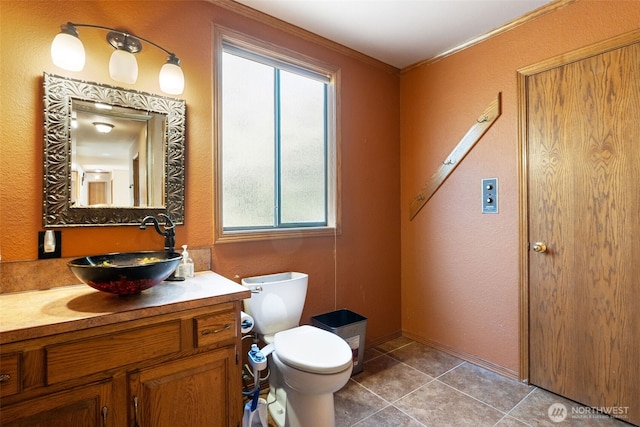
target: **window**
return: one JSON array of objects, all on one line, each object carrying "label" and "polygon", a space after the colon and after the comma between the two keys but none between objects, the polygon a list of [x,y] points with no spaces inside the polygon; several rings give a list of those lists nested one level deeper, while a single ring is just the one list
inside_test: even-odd
[{"label": "window", "polygon": [[286,237],[294,233],[333,234],[337,227],[336,132],[336,71],[318,65],[289,52],[268,50],[257,41],[222,36],[219,43],[218,87],[219,125],[217,159],[216,208],[217,240],[229,240]]}]

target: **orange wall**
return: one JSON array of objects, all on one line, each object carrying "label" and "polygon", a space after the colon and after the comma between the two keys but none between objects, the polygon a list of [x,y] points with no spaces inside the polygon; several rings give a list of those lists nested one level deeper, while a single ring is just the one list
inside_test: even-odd
[{"label": "orange wall", "polygon": [[[174,52],[181,58],[186,81],[183,97],[187,101],[186,214],[185,225],[177,227],[177,245],[188,244],[192,247],[213,247],[213,270],[232,279],[292,269],[310,273],[309,291],[303,317],[345,307],[369,317],[367,341],[379,341],[400,332],[400,221],[399,76],[388,68],[364,62],[206,2],[190,1],[4,1],[0,2],[0,43],[2,59],[0,66],[0,256],[3,263],[37,259],[37,232],[42,229],[42,75],[44,71],[76,78],[112,84],[107,71],[110,52],[102,31],[78,28],[87,53],[87,64],[82,72],[68,72],[54,67],[49,54],[50,45],[61,24],[68,21],[120,28],[149,39]],[[334,238],[307,238],[245,243],[213,245],[213,191],[212,24],[219,24],[337,65],[341,68],[342,88],[342,234]],[[136,226],[63,228],[63,258],[93,253],[160,248],[163,242],[153,231],[142,232]],[[158,93],[157,72],[165,57],[159,50],[146,46],[138,56],[140,77],[133,89]]]},{"label": "orange wall", "polygon": [[[602,1],[580,0],[562,8],[439,61],[409,70],[401,75],[401,153],[402,327],[406,334],[425,342],[431,342],[456,352],[486,361],[514,375],[518,374],[519,281],[518,258],[518,129],[516,79],[517,69],[543,60],[639,28],[640,20],[640,1]],[[413,221],[409,221],[409,203],[498,92],[502,92],[502,115]],[[481,215],[481,178],[499,177],[499,215]]]}]

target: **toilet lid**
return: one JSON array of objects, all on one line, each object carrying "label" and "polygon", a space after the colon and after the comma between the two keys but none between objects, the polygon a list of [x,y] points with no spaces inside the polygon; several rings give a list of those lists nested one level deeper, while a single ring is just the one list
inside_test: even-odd
[{"label": "toilet lid", "polygon": [[307,372],[325,374],[331,374],[343,371],[350,366],[352,359],[351,349],[344,339],[330,332],[308,325],[302,326],[276,333],[274,340],[276,353],[281,361],[290,366]]}]

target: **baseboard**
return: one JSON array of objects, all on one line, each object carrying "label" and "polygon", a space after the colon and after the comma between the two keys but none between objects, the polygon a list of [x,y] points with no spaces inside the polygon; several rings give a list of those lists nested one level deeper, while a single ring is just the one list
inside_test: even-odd
[{"label": "baseboard", "polygon": [[518,372],[493,363],[480,358],[474,355],[454,349],[436,342],[420,337],[409,332],[403,331],[401,335],[410,339],[461,359],[473,364],[489,370],[505,377],[519,381],[520,381]]}]

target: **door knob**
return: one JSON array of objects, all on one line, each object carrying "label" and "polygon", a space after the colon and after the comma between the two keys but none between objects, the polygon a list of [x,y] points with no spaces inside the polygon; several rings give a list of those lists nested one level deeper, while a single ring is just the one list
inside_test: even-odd
[{"label": "door knob", "polygon": [[533,251],[538,253],[542,253],[546,252],[547,248],[546,244],[543,242],[535,242],[532,247]]}]

